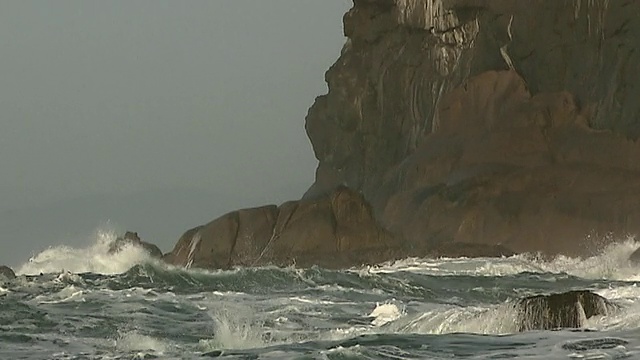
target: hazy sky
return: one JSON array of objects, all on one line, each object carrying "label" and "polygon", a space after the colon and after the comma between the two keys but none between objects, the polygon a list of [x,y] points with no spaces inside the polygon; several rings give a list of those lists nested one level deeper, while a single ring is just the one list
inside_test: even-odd
[{"label": "hazy sky", "polygon": [[[156,208],[141,209],[149,219],[139,225],[159,234],[158,229],[171,225],[170,213],[161,209],[184,200],[177,211],[194,226],[233,208],[298,198],[312,182],[316,162],[304,130],[304,117],[315,96],[325,93],[324,73],[337,58],[343,43],[341,19],[352,3],[348,0],[136,0],[106,1],[68,0],[46,1],[0,1],[0,211],[16,216],[5,228],[19,224],[44,228],[31,230],[38,238],[15,239],[23,235],[0,228],[0,262],[18,263],[14,257],[62,241],[57,233],[46,237],[47,211],[59,214],[69,207],[86,214],[109,198],[135,199],[140,192],[151,198],[160,193],[166,195],[168,204],[151,204]],[[159,245],[167,252],[184,229],[179,222],[171,234],[165,229]],[[198,192],[211,194],[207,204],[190,209],[188,198],[198,198]],[[62,226],[70,236],[85,225],[67,218]],[[102,213],[84,221],[88,223],[111,220],[119,215]],[[136,228],[135,213],[118,225]],[[16,241],[21,244],[18,249],[5,250]]]}]

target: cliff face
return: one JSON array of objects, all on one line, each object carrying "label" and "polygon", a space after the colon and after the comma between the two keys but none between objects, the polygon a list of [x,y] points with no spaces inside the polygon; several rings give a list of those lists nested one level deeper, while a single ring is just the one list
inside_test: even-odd
[{"label": "cliff face", "polygon": [[348,40],[338,61],[327,73],[329,93],[316,99],[307,117],[306,128],[319,162],[316,181],[305,196],[310,199],[340,184],[362,191],[384,226],[411,242],[437,243],[456,241],[504,244],[516,250],[576,254],[586,251],[578,245],[588,237],[599,240],[610,231],[618,235],[640,230],[640,163],[640,146],[636,140],[640,135],[640,76],[640,1],[540,0],[536,1],[424,0],[354,0],[354,7],[343,17]]},{"label": "cliff face", "polygon": [[608,238],[640,231],[640,77],[640,1],[543,0],[354,0],[354,6],[344,17],[344,32],[348,39],[337,62],[325,73],[330,92],[317,98],[306,117],[306,129],[319,162],[315,181],[301,201],[235,212],[186,233],[166,259],[176,264],[215,267],[246,265],[300,263],[341,267],[397,257],[448,254],[469,255],[507,252],[502,246],[518,251],[536,251],[582,255],[597,249]]},{"label": "cliff face", "polygon": [[531,94],[567,92],[573,95],[577,107],[586,114],[590,126],[595,129],[610,130],[635,140],[640,134],[640,102],[636,101],[640,92],[635,80],[640,69],[640,56],[636,50],[640,37],[640,5],[637,1],[537,0],[517,3],[507,0],[354,0],[354,7],[344,16],[345,34],[348,38],[341,57],[327,73],[329,93],[317,99],[307,118],[307,130],[320,163],[316,183],[310,191],[310,196],[341,182],[370,194],[388,170],[416,151],[443,123],[437,111],[443,97],[472,77],[491,70],[513,70],[520,76]]}]

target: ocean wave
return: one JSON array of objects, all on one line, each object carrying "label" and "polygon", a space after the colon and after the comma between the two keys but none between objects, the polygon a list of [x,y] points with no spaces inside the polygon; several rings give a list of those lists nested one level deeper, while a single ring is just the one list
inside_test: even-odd
[{"label": "ocean wave", "polygon": [[[486,276],[490,277],[515,275],[524,273],[555,274],[566,274],[585,279],[606,279],[624,281],[640,281],[640,266],[635,265],[628,261],[629,256],[640,247],[640,243],[633,238],[628,238],[623,241],[613,243],[607,246],[596,255],[588,258],[575,258],[559,255],[550,260],[545,260],[531,254],[522,254],[500,258],[444,258],[434,259],[412,258],[388,262],[375,266],[350,269],[361,274],[389,274],[399,272],[405,272],[436,276]],[[556,277],[551,277],[550,281],[555,281]]]},{"label": "ocean wave", "polygon": [[108,254],[109,246],[117,237],[116,232],[109,230],[98,230],[93,237],[93,242],[90,246],[83,248],[76,248],[64,245],[51,247],[34,256],[18,268],[16,273],[20,275],[35,275],[45,273],[62,273],[66,272],[77,273],[117,274],[125,272],[137,264],[153,261],[144,249],[134,246],[125,246],[118,253]]},{"label": "ocean wave", "polygon": [[115,345],[116,349],[126,352],[146,351],[150,351],[154,353],[161,354],[167,350],[169,346],[167,345],[165,341],[146,335],[140,333],[134,330],[134,331],[121,332],[115,341]]}]

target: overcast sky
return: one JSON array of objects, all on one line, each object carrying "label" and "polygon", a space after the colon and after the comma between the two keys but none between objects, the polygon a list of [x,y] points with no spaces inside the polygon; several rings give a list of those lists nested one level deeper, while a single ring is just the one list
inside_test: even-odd
[{"label": "overcast sky", "polygon": [[[167,252],[187,226],[196,226],[234,208],[299,198],[313,180],[316,162],[304,130],[304,118],[315,97],[326,92],[324,73],[337,58],[344,42],[341,19],[352,3],[348,0],[198,0],[44,1],[0,1],[0,212],[5,218],[0,241],[0,263],[19,264],[18,258],[46,246],[64,242],[58,233],[47,235],[46,217],[73,237],[99,222],[120,218],[118,226],[154,233],[161,246]],[[104,212],[75,222],[70,211],[64,223],[51,217],[71,208],[86,215],[109,199],[128,199],[138,202],[138,209],[122,221],[122,215]],[[162,193],[167,204],[150,202],[146,210],[139,194],[155,199]],[[182,220],[173,225],[171,213],[179,212]],[[136,223],[136,212],[145,212],[145,218]],[[35,227],[27,237],[25,227]],[[8,229],[22,223],[22,229]],[[8,223],[8,214],[17,217]]]}]

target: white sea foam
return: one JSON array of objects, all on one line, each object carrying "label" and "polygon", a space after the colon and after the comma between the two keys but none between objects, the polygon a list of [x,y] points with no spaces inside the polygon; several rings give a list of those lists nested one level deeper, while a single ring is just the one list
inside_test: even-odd
[{"label": "white sea foam", "polygon": [[513,305],[509,303],[484,307],[475,306],[463,307],[441,306],[428,310],[416,316],[415,315],[393,324],[391,328],[400,333],[443,334],[460,332],[482,334],[506,334],[515,332],[516,326],[517,311]]},{"label": "white sea foam", "polygon": [[141,334],[136,331],[122,332],[115,341],[115,345],[118,350],[130,352],[131,351],[152,351],[158,353],[162,353],[167,350],[167,346],[164,342],[153,337]]},{"label": "white sea foam", "polygon": [[344,347],[340,346],[330,349],[322,351],[323,359],[337,358],[341,359],[360,358],[362,357],[362,349],[360,345],[356,344],[356,345],[349,347]]},{"label": "white sea foam", "polygon": [[634,238],[628,238],[625,241],[611,244],[603,249],[598,255],[584,259],[559,256],[552,261],[539,263],[541,268],[546,271],[556,273],[564,272],[568,274],[584,278],[593,279],[605,279],[629,281],[636,281],[640,280],[640,267],[629,262],[628,258],[640,245]]},{"label": "white sea foam", "polygon": [[335,302],[327,300],[317,299],[311,299],[303,297],[295,296],[290,298],[290,300],[299,302],[303,303],[319,305],[328,305],[335,304]]},{"label": "white sea foam", "polygon": [[640,245],[634,238],[629,238],[624,241],[614,243],[604,248],[598,255],[584,259],[580,258],[573,258],[560,255],[549,261],[538,259],[527,254],[517,255],[511,257],[495,258],[418,259],[412,258],[382,264],[377,266],[353,270],[358,272],[381,273],[410,272],[436,276],[455,275],[480,276],[507,276],[524,272],[545,273],[565,273],[575,276],[590,279],[604,279],[634,281],[640,281],[640,266],[629,263],[628,258]]},{"label": "white sea foam", "polygon": [[376,308],[369,314],[369,317],[373,317],[371,324],[375,326],[382,326],[398,319],[404,314],[395,304],[391,303],[385,303],[383,304],[377,304]]},{"label": "white sea foam", "polygon": [[213,335],[212,339],[200,340],[200,346],[204,351],[208,351],[224,349],[244,349],[255,348],[264,346],[267,343],[263,337],[264,333],[264,329],[262,324],[255,321],[252,309],[245,307],[224,305],[208,312],[214,322]]},{"label": "white sea foam", "polygon": [[407,272],[438,276],[458,275],[479,276],[502,276],[525,272],[540,272],[544,271],[537,263],[528,261],[518,256],[507,258],[453,258],[427,259],[409,258],[402,260],[390,262],[360,270],[371,273],[384,273]]},{"label": "white sea foam", "polygon": [[108,230],[99,230],[93,237],[93,244],[85,248],[75,248],[64,245],[49,248],[34,256],[27,262],[18,268],[18,274],[63,273],[67,272],[76,273],[82,273],[89,272],[105,274],[112,274],[123,273],[135,265],[147,261],[151,261],[149,254],[140,247],[132,246],[125,246],[118,252],[114,254],[108,254],[109,245],[116,239],[116,232]]},{"label": "white sea foam", "polygon": [[85,298],[83,297],[84,291],[77,288],[73,285],[70,285],[56,293],[52,295],[39,295],[34,299],[40,304],[54,304],[72,302],[84,302]]}]

